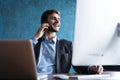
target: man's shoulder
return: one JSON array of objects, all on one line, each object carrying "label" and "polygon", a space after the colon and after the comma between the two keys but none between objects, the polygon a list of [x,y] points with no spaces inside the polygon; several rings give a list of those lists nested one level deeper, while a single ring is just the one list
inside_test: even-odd
[{"label": "man's shoulder", "polygon": [[58,42],[59,44],[66,45],[71,45],[72,43],[72,41],[65,39],[59,39]]},{"label": "man's shoulder", "polygon": [[59,42],[67,43],[65,42],[69,43],[72,43],[72,41],[65,39],[58,39]]}]

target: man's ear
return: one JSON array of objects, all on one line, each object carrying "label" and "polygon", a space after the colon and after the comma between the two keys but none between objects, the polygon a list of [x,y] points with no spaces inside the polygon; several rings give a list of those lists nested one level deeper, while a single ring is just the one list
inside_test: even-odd
[{"label": "man's ear", "polygon": [[44,23],[48,23],[48,22],[47,18],[44,22]]},{"label": "man's ear", "polygon": [[46,23],[48,23],[48,21],[49,20],[45,19],[41,21],[41,24]]}]

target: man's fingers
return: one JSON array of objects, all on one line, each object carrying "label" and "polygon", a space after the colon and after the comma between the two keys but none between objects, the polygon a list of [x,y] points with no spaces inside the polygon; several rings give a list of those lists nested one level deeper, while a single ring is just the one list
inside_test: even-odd
[{"label": "man's fingers", "polygon": [[100,64],[98,67],[98,72],[97,70],[98,74],[101,74],[103,72],[103,68]]}]

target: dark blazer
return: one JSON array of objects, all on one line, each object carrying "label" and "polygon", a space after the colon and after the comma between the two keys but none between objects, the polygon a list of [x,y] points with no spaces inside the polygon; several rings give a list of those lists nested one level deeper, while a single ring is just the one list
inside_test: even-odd
[{"label": "dark blazer", "polygon": [[[58,40],[57,38],[56,49],[56,61],[55,59],[56,63],[55,67],[56,71],[55,69],[56,73],[68,73],[70,69],[71,65],[72,55],[72,42],[64,39]],[[38,42],[34,47],[35,53],[36,63],[38,63],[39,53],[41,43],[42,39],[41,37],[38,41]],[[80,67],[76,66],[78,67],[73,66],[76,71],[80,73],[88,73],[87,69],[89,68],[87,67],[83,66],[85,67],[81,66],[82,67],[78,66]]]}]

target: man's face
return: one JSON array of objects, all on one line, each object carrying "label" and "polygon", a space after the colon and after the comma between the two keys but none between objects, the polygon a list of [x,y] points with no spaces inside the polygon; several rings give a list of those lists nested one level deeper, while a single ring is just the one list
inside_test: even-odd
[{"label": "man's face", "polygon": [[50,15],[49,15],[47,20],[49,25],[49,29],[47,30],[54,32],[58,32],[61,24],[60,21],[60,16],[58,14],[54,13]]}]

